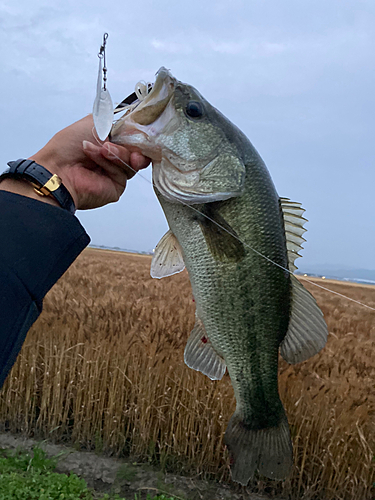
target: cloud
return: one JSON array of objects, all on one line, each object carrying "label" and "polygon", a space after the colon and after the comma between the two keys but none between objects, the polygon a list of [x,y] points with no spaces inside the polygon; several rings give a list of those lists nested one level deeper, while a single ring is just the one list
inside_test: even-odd
[{"label": "cloud", "polygon": [[193,47],[186,43],[181,43],[170,40],[152,39],[150,43],[155,50],[171,54],[189,54],[193,52]]},{"label": "cloud", "polygon": [[[350,209],[357,218],[372,228],[373,200],[374,117],[373,90],[375,83],[373,67],[375,36],[373,25],[375,6],[374,0],[318,0],[311,2],[289,0],[271,2],[243,0],[191,1],[188,8],[185,3],[165,1],[124,4],[110,0],[105,5],[97,0],[16,0],[1,0],[0,5],[0,28],[2,35],[1,124],[4,139],[1,154],[3,163],[24,153],[31,153],[57,130],[90,110],[95,93],[97,54],[104,32],[108,31],[108,84],[114,101],[123,99],[140,79],[153,81],[155,71],[164,64],[176,77],[193,85],[251,138],[269,163],[270,170],[281,193],[303,201],[317,230],[309,240],[312,253],[327,255],[327,262],[340,258],[349,260],[349,245],[356,251],[356,241],[362,240],[361,255],[368,267],[373,260],[374,237],[370,231],[361,234],[339,217],[334,222],[348,234],[347,238],[332,238],[327,209],[333,199],[338,211],[351,199]],[[161,235],[155,233],[155,213],[145,202],[140,188],[129,206],[115,205],[103,215],[103,231],[96,229],[98,216],[95,210],[88,228],[95,242],[105,244],[110,237],[105,228],[111,228],[114,246],[152,248]],[[138,223],[130,239],[123,227],[128,211],[134,212],[134,220],[149,220],[150,228],[140,231]],[[338,195],[331,195],[337,192],[337,179],[344,179]],[[362,179],[356,172],[364,170],[363,164],[368,170]],[[357,192],[353,194],[353,187],[357,182]],[[350,178],[355,164],[355,176]]]},{"label": "cloud", "polygon": [[267,54],[276,55],[280,54],[286,51],[290,46],[290,45],[286,43],[264,42],[258,45],[259,52]]},{"label": "cloud", "polygon": [[249,41],[246,40],[242,41],[235,41],[230,40],[226,41],[211,41],[208,46],[215,52],[222,54],[235,55],[241,54],[249,50]]},{"label": "cloud", "polygon": [[150,41],[151,45],[155,50],[171,54],[204,54],[215,53],[229,55],[237,55],[242,54],[248,50],[250,45],[249,41],[246,39],[242,40],[230,39],[223,40],[222,38],[216,39],[198,34],[190,34],[188,38],[182,42],[177,42],[171,39],[165,39],[155,38]]}]

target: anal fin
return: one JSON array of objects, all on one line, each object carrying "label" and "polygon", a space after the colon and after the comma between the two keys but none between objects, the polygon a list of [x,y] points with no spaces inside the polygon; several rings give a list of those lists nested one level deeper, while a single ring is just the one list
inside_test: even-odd
[{"label": "anal fin", "polygon": [[196,317],[196,321],[185,348],[184,357],[185,363],[191,368],[201,372],[206,375],[212,380],[220,380],[223,376],[226,370],[226,365],[224,359],[216,353],[207,335],[203,323],[197,315]]}]

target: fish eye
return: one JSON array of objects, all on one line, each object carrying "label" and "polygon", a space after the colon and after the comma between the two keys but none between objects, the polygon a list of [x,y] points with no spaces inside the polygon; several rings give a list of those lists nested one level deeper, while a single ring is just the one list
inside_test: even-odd
[{"label": "fish eye", "polygon": [[186,109],[186,111],[187,115],[193,118],[198,118],[202,116],[203,114],[203,107],[201,103],[196,101],[191,101],[187,104]]}]

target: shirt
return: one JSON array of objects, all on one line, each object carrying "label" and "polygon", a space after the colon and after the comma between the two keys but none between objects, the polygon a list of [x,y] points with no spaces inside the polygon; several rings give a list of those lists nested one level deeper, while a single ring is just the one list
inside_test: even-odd
[{"label": "shirt", "polygon": [[64,209],[6,191],[0,191],[0,388],[15,361],[29,329],[41,313],[43,299],[46,294],[88,244],[90,239],[76,217]]}]

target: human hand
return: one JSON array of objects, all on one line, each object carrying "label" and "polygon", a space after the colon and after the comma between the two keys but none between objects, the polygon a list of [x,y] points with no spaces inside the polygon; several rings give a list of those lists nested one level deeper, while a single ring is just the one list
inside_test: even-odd
[{"label": "human hand", "polygon": [[[100,207],[110,203],[118,201],[126,186],[127,180],[134,176],[137,171],[148,166],[150,160],[137,152],[132,152],[121,146],[106,142],[101,145],[97,144],[93,134],[93,117],[89,115],[60,131],[38,152],[29,158],[42,165],[53,174],[57,174],[61,178],[63,183],[70,193],[77,209],[90,209]],[[126,167],[123,162],[127,163],[131,168]]]}]

